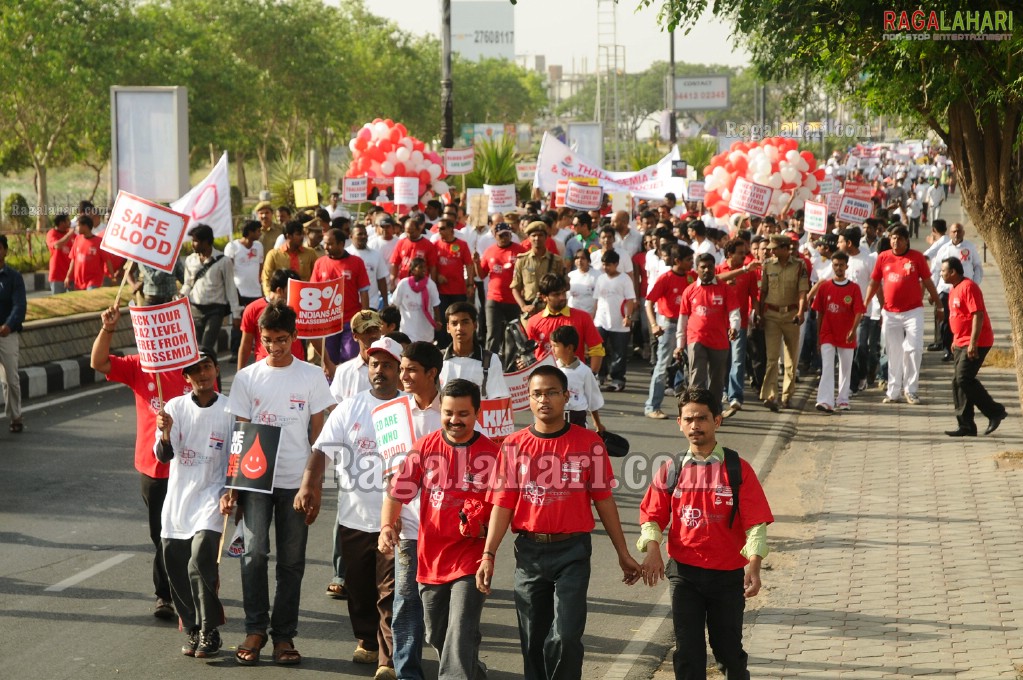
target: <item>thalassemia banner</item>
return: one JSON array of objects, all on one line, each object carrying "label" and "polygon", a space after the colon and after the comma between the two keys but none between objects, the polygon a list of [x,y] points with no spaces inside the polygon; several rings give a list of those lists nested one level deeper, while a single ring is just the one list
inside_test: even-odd
[{"label": "thalassemia banner", "polygon": [[199,359],[194,324],[187,298],[180,298],[171,302],[159,305],[143,307],[131,306],[129,310],[142,370],[153,373],[184,368],[195,364]]},{"label": "thalassemia banner", "polygon": [[270,494],[273,490],[273,486],[276,470],[276,460],[280,441],[281,429],[275,426],[246,422],[235,422],[232,433],[226,484],[226,488]]},{"label": "thalassemia banner", "polygon": [[342,331],[344,325],[343,310],[343,278],[324,282],[312,282],[290,279],[288,283],[288,304],[296,313],[296,336],[300,339],[316,339],[330,336]]},{"label": "thalassemia banner", "polygon": [[189,216],[123,191],[119,191],[104,231],[101,246],[103,250],[136,262],[148,265],[165,272],[172,273],[178,256],[189,220]]},{"label": "thalassemia banner", "polygon": [[477,416],[478,423],[483,434],[497,444],[501,444],[505,437],[513,433],[515,428],[514,419],[514,413],[510,397],[482,400]]}]

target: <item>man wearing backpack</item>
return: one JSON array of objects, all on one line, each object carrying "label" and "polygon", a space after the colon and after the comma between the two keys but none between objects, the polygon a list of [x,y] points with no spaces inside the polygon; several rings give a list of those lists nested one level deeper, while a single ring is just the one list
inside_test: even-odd
[{"label": "man wearing backpack", "polygon": [[[641,536],[636,546],[648,555],[640,568],[645,582],[652,587],[666,575],[671,583],[672,613],[676,644],[673,661],[676,680],[704,680],[706,676],[706,627],[714,656],[729,679],[748,679],[747,656],[742,647],[742,621],[745,599],[755,596],[761,588],[760,563],[767,554],[766,525],[774,520],[762,488],[751,466],[733,450],[722,447],[715,438],[722,421],[720,396],[701,388],[689,388],[679,398],[679,427],[690,443],[687,452],[660,467],[640,507]],[[660,551],[664,530],[668,530],[668,565],[666,570]]]}]

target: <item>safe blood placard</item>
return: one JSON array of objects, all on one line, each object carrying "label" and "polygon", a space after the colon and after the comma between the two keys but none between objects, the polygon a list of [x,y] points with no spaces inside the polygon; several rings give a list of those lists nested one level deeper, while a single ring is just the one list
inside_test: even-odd
[{"label": "safe blood placard", "polygon": [[342,331],[344,324],[343,311],[343,279],[336,279],[325,282],[312,282],[290,279],[288,287],[288,305],[297,313],[296,334],[299,339],[313,339],[326,337]]},{"label": "safe blood placard", "polygon": [[768,213],[773,191],[771,187],[754,183],[742,178],[738,178],[733,188],[728,207],[733,211],[746,213],[756,216],[765,217]]},{"label": "safe blood placard", "polygon": [[169,370],[178,370],[196,363],[199,359],[193,321],[187,298],[180,298],[171,302],[153,306],[141,307],[133,306],[129,309],[142,369],[147,372],[159,372]]},{"label": "safe blood placard", "polygon": [[418,178],[412,177],[394,177],[394,203],[399,206],[404,206],[408,207],[417,205],[419,201],[419,182]]},{"label": "safe blood placard", "polygon": [[188,216],[126,192],[119,191],[103,235],[101,248],[106,251],[169,273],[173,271],[189,221]]},{"label": "safe blood placard", "polygon": [[489,199],[489,208],[490,212],[507,212],[516,208],[516,200],[517,196],[514,184],[504,185],[490,185],[484,184],[484,191]]},{"label": "safe blood placard", "polygon": [[226,488],[272,494],[281,431],[279,427],[248,422],[235,422],[232,433],[226,483]]}]

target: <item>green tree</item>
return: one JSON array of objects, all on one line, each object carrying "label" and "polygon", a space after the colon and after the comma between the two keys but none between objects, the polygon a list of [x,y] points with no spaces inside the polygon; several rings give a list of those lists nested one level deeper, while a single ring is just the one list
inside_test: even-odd
[{"label": "green tree", "polygon": [[[660,0],[639,0],[640,7],[659,5],[662,26],[689,30],[709,5],[717,18],[733,21],[738,35],[750,51],[758,71],[768,77],[793,78],[810,71],[850,99],[859,100],[876,112],[927,125],[944,143],[953,162],[964,207],[987,244],[1000,268],[1007,298],[1017,371],[1017,385],[1023,402],[1023,260],[1023,156],[1019,151],[1023,140],[1023,70],[1020,63],[1023,44],[1018,18],[1004,40],[955,41],[886,39],[884,35],[900,32],[884,25],[884,7],[866,0],[848,0],[839,4],[828,0],[698,0],[686,3]],[[994,0],[976,0],[968,5],[970,12],[986,13],[990,19],[1009,6]],[[1004,32],[992,27],[983,29],[989,34]],[[955,12],[945,11],[950,23]],[[978,32],[968,28],[960,33]]]}]

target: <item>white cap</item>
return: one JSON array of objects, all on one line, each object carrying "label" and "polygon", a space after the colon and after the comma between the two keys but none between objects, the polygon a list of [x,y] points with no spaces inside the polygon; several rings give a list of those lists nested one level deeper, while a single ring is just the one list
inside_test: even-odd
[{"label": "white cap", "polygon": [[372,343],[366,354],[371,356],[375,353],[386,353],[396,361],[400,363],[401,356],[403,352],[401,344],[391,338],[384,337]]}]

